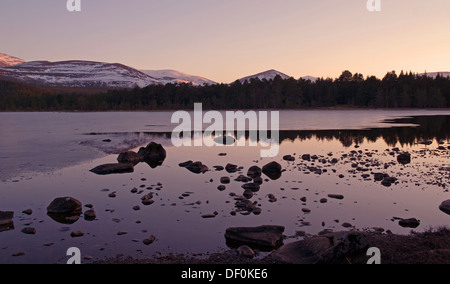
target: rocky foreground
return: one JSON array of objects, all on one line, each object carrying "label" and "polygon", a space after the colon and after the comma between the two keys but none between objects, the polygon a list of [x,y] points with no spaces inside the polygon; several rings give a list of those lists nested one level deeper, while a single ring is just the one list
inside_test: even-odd
[{"label": "rocky foreground", "polygon": [[422,233],[412,233],[406,236],[390,234],[374,231],[363,231],[341,232],[308,237],[303,240],[282,246],[265,257],[255,257],[244,247],[212,254],[207,257],[193,257],[182,254],[174,255],[160,256],[149,259],[137,259],[130,257],[119,256],[96,262],[93,264],[366,264],[371,256],[367,256],[368,248],[377,247],[381,252],[381,264],[450,264],[450,228],[440,228]]}]

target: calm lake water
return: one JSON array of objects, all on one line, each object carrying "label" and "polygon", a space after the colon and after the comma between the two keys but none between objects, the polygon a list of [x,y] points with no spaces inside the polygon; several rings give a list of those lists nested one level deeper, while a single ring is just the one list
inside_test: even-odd
[{"label": "calm lake water", "polygon": [[[394,218],[418,218],[422,222],[416,231],[449,224],[450,217],[439,210],[439,205],[450,197],[448,190],[450,175],[450,111],[284,111],[280,112],[280,154],[274,158],[260,158],[261,147],[174,147],[169,136],[176,125],[171,123],[172,112],[68,113],[0,113],[0,211],[14,211],[14,229],[0,232],[0,263],[51,263],[67,261],[66,250],[71,247],[80,247],[83,257],[89,256],[90,261],[122,254],[139,258],[171,253],[205,254],[227,248],[223,232],[229,227],[271,225],[282,225],[286,227],[286,243],[297,240],[296,231],[316,234],[325,229],[336,231],[349,230],[341,225],[348,222],[356,229],[379,227],[401,234],[407,234],[412,230],[400,227]],[[285,170],[279,180],[267,179],[251,200],[257,202],[262,211],[260,215],[229,214],[236,209],[233,194],[243,195],[242,183],[233,180],[254,165],[262,166],[272,161],[278,161]],[[127,150],[136,150],[152,141],[162,144],[168,153],[162,166],[153,169],[144,163],[138,164],[133,173],[117,175],[99,176],[88,171],[101,164],[116,162],[117,154]],[[60,224],[47,216],[46,208],[55,197],[71,196],[86,204],[92,204],[97,214],[96,220],[90,222],[81,218],[72,225]],[[188,160],[201,161],[212,170],[203,174],[195,174],[177,165]],[[385,173],[399,180],[388,188],[374,181],[373,173]],[[412,154],[412,163],[405,165],[397,164],[395,147]],[[213,166],[224,166],[230,163],[243,167],[242,171],[235,173],[214,170]],[[141,204],[141,197],[151,191],[154,195],[154,204],[147,206]],[[220,177],[231,177],[231,182],[224,191],[219,191]],[[148,247],[141,242],[152,235],[156,236],[156,241]],[[36,228],[36,235],[27,235],[21,232],[24,227]],[[319,160],[303,161],[302,154],[317,155]],[[86,234],[80,238],[71,238],[70,232],[80,230]],[[344,194],[344,200],[328,199],[328,194]],[[297,160],[289,162],[282,160],[284,155],[293,155]],[[201,215],[219,213],[214,219],[203,219]],[[26,209],[33,209],[31,217],[20,212]],[[268,194],[276,196],[277,202],[269,202]],[[418,144],[422,141],[432,141],[431,145]],[[131,193],[132,188],[136,188],[143,193]],[[17,252],[25,252],[23,256],[13,257]],[[116,199],[107,196],[116,191]],[[311,209],[311,213],[303,213],[303,208]],[[132,208],[137,205],[141,207],[137,212]],[[335,157],[338,163],[329,163]],[[119,230],[127,233],[119,236]],[[319,202],[326,197],[327,203]]]}]

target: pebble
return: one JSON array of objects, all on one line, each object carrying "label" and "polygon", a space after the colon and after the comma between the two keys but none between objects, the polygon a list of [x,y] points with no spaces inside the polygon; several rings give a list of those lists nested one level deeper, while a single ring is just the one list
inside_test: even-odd
[{"label": "pebble", "polygon": [[149,245],[155,242],[156,238],[156,237],[152,235],[153,236],[151,236],[148,238],[144,240],[143,239],[143,243],[146,245]]},{"label": "pebble", "polygon": [[23,211],[22,212],[22,213],[28,215],[32,215],[33,212],[32,209],[28,209]]},{"label": "pebble", "polygon": [[74,231],[71,233],[71,237],[73,238],[80,237],[84,236],[84,232],[80,231]]},{"label": "pebble", "polygon": [[30,235],[32,235],[36,234],[36,229],[31,227],[27,227],[23,229],[22,228],[22,233]]}]

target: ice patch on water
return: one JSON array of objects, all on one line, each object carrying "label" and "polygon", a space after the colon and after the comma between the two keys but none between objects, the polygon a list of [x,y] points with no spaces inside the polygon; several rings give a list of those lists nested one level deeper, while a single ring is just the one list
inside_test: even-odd
[{"label": "ice patch on water", "polygon": [[89,133],[85,136],[92,137],[96,137],[81,141],[80,144],[81,145],[92,147],[101,151],[107,154],[119,154],[123,152],[129,151],[148,144],[151,142],[155,142],[163,145],[164,146],[172,146],[170,138],[170,133]]}]

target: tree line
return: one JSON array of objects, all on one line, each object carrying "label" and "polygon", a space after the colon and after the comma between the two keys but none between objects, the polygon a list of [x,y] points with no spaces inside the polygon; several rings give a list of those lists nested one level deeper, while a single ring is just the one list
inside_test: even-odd
[{"label": "tree line", "polygon": [[222,84],[202,86],[194,86],[190,84],[182,84],[152,85],[142,88],[136,88],[129,90],[110,90],[105,92],[85,93],[78,91],[70,93],[34,87],[23,84],[4,81],[0,81],[0,111],[126,111],[141,110],[145,111],[160,110],[192,109],[195,102],[202,102],[204,109],[291,109],[341,107],[370,108],[450,108],[450,77],[444,77],[439,75],[435,78],[425,75],[420,76],[411,72],[398,75],[393,71],[386,74],[383,79],[372,76],[365,77],[360,73],[353,74],[349,71],[344,71],[338,79],[320,78],[313,82],[309,80],[282,79],[279,75],[272,80],[264,80],[252,79],[243,83],[237,81],[231,84]]}]

